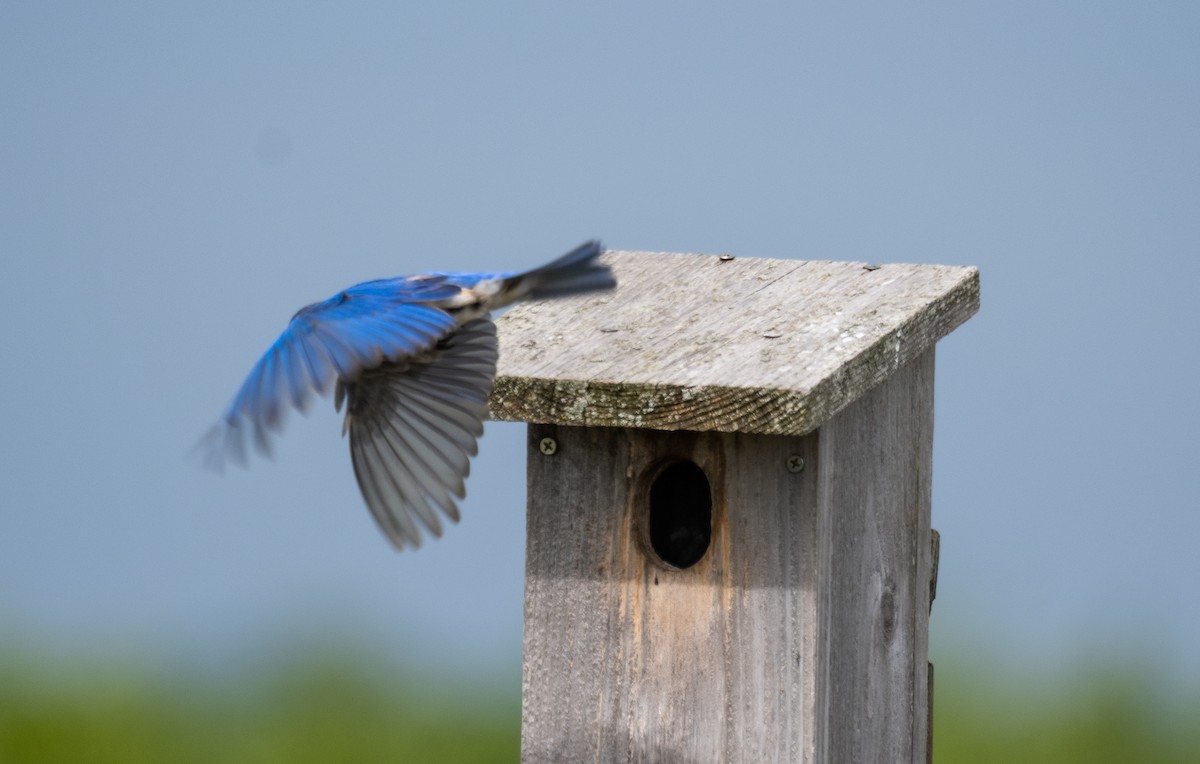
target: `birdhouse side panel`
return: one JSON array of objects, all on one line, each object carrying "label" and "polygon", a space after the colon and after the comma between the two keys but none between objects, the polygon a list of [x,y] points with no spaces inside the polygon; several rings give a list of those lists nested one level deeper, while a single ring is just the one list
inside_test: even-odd
[{"label": "birdhouse side panel", "polygon": [[828,684],[820,696],[828,721],[828,761],[926,761],[929,714],[928,677],[928,629],[931,565],[930,526],[934,353],[932,348],[829,421],[820,431],[820,503],[829,550],[823,628],[822,663],[828,667]]}]

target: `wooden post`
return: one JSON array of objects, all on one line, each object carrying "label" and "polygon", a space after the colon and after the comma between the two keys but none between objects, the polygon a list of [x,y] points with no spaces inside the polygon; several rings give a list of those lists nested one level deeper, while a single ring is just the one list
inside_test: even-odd
[{"label": "wooden post", "polygon": [[608,295],[520,306],[500,319],[501,367],[491,405],[494,418],[530,421],[522,747],[524,762],[925,762],[929,747],[928,624],[933,566],[930,519],[934,344],[978,309],[978,272],[973,268],[768,260],[653,253],[609,252],[620,288]]}]

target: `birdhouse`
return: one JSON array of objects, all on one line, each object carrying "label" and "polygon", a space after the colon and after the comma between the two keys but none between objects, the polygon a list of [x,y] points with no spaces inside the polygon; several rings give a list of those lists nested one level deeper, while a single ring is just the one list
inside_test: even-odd
[{"label": "birdhouse", "polygon": [[928,623],[936,572],[936,535],[930,527],[935,343],[978,310],[978,271],[967,267],[785,260],[643,252],[608,252],[620,288],[601,295],[517,306],[499,320],[500,368],[491,402],[493,419],[528,421],[528,485],[522,731],[523,762],[925,762],[929,751],[932,668],[927,664]]}]

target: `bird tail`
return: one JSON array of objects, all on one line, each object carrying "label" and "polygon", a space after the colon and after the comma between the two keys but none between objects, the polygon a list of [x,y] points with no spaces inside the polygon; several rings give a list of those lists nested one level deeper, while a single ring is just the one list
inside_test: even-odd
[{"label": "bird tail", "polygon": [[494,308],[523,299],[550,299],[615,288],[618,284],[609,266],[596,260],[603,251],[600,241],[593,240],[585,243],[545,265],[516,275],[503,278],[498,294],[500,305],[494,300],[489,307]]}]

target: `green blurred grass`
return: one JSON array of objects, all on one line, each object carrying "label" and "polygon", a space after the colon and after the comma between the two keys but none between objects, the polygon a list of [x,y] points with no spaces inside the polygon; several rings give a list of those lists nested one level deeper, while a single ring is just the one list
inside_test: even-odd
[{"label": "green blurred grass", "polygon": [[[0,655],[0,760],[3,764],[189,762],[271,763],[419,761],[514,762],[519,756],[519,687],[499,692],[461,679],[452,687],[410,678],[356,654],[314,653],[285,660],[272,667],[214,681],[103,662],[33,660],[27,655]],[[941,762],[1055,762],[1200,762],[1200,698],[1161,691],[1147,675],[1104,667],[1057,678],[1023,678],[998,669],[982,670],[966,663],[939,662],[936,680],[935,759]]]},{"label": "green blurred grass", "polygon": [[73,666],[68,669],[10,655],[0,661],[0,762],[7,764],[67,763],[112,764],[219,762],[242,764],[414,761],[514,762],[519,756],[519,686],[501,696],[492,688],[474,692],[460,680],[455,689],[447,689],[342,655],[322,653],[294,658],[271,668],[213,682],[194,677],[166,677],[135,668]]},{"label": "green blurred grass", "polygon": [[935,682],[934,747],[936,761],[981,764],[1024,762],[1031,764],[1074,762],[1096,764],[1144,762],[1194,764],[1200,761],[1200,695],[1185,693],[1162,675],[1137,661],[1114,659],[1052,675],[978,668],[964,662],[945,661],[937,664]]}]

